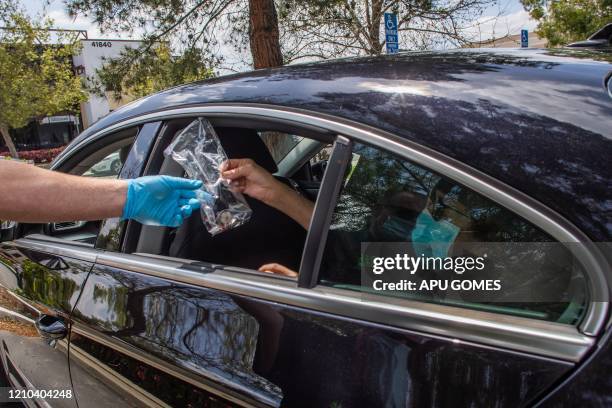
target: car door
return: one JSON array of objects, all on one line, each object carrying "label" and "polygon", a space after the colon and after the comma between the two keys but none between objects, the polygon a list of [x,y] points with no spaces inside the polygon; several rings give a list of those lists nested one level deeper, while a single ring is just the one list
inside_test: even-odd
[{"label": "car door", "polygon": [[[400,182],[413,189],[406,177],[439,181],[447,176],[452,191],[463,188],[471,198],[461,204],[474,214],[503,214],[507,223],[485,231],[505,237],[506,228],[537,232],[551,226],[543,219],[537,228],[521,216],[480,195],[493,193],[481,179],[470,179],[461,165],[442,162],[434,153],[352,125],[335,124],[310,116],[253,109],[249,124],[259,115],[270,121],[282,115],[283,126],[294,120],[293,134],[300,134],[299,126],[319,127],[321,143],[335,142],[327,164],[301,260],[298,281],[237,266],[244,254],[236,250],[234,260],[223,264],[169,255],[167,241],[181,233],[154,227],[142,227],[133,237],[138,242],[121,241],[122,252],[100,254],[74,311],[73,345],[93,360],[117,383],[110,398],[131,398],[143,405],[359,406],[525,406],[569,373],[591,348],[603,312],[593,299],[584,298],[584,279],[572,280],[577,298],[563,304],[543,307],[523,304],[501,307],[480,304],[427,302],[417,299],[401,299],[361,291],[355,259],[359,259],[363,225],[379,207],[383,208],[392,195],[382,187]],[[162,159],[159,153],[191,119],[166,124],[147,169],[152,173],[181,175],[181,169]],[[221,114],[226,123],[234,111],[217,106],[201,109],[202,114]],[[436,202],[434,216],[446,216],[449,205]],[[475,229],[450,218],[459,224],[463,236],[474,233]],[[261,230],[261,240],[270,239],[272,225]],[[460,174],[469,187],[452,180]],[[329,131],[346,134],[329,140]],[[76,390],[85,384],[73,376]],[[599,279],[589,269],[589,282]],[[355,213],[366,219],[346,219]],[[406,213],[395,207],[395,216]],[[536,205],[521,196],[517,200]],[[521,205],[516,211],[526,213]]]},{"label": "car door", "polygon": [[[80,367],[93,368],[98,374],[95,382],[72,374],[76,396],[96,394],[101,407],[124,402],[137,406],[222,406],[235,405],[278,406],[281,399],[278,387],[251,370],[257,341],[258,320],[245,313],[232,297],[212,289],[207,290],[146,274],[138,274],[102,261],[94,267],[73,314],[74,324],[71,336],[71,370]],[[147,241],[149,248],[165,248],[166,234],[176,232],[160,227],[143,226],[130,222],[122,239],[110,247],[119,253],[108,251],[100,256],[107,260],[111,259],[124,260],[134,257],[126,252],[144,251],[140,238]],[[146,166],[146,174],[159,174],[182,175],[182,169],[163,156],[162,152],[175,134],[192,119],[170,121],[163,126],[155,145],[154,153]],[[196,261],[191,266],[197,274],[214,270],[214,266]],[[159,266],[166,263],[165,259],[145,258]],[[97,243],[110,249],[102,234]]]},{"label": "car door", "polygon": [[[2,319],[0,353],[4,373],[11,387],[16,389],[21,388],[46,392],[60,391],[56,399],[48,398],[47,401],[61,407],[76,407],[69,376],[67,355],[68,345],[66,338],[69,328],[69,315],[77,300],[87,275],[93,264],[93,256],[84,248],[78,256],[68,251],[60,255],[46,249],[52,242],[32,240],[26,244],[14,242],[0,244],[0,294]],[[41,398],[28,398],[28,405],[39,404],[44,405]]]},{"label": "car door", "polygon": [[[53,223],[43,225],[23,224],[16,230],[17,239],[0,244],[0,291],[2,319],[0,353],[3,369],[12,387],[21,387],[41,391],[25,397],[24,402],[29,405],[35,404],[44,406],[77,407],[72,387],[68,362],[69,344],[70,316],[99,251],[94,248],[93,243],[97,238],[101,221],[84,222],[76,220],[71,222]],[[64,166],[56,166],[55,170],[80,174],[87,177],[118,177],[121,169],[127,174],[133,171],[134,163],[142,165],[142,158],[138,160],[136,148],[132,149],[133,140],[139,132],[140,146],[146,141],[147,126],[122,131],[73,151],[64,157]],[[132,150],[126,164],[116,165],[106,162],[118,160],[120,150],[126,152]]]}]

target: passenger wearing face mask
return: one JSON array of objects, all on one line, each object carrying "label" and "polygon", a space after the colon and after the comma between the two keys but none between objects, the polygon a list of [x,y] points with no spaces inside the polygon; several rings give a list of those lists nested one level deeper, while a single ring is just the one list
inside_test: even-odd
[{"label": "passenger wearing face mask", "polygon": [[373,216],[373,220],[370,224],[367,237],[370,241],[381,242],[402,242],[411,241],[412,233],[416,226],[418,217],[424,208],[426,200],[425,196],[406,191],[400,191],[398,192],[388,192],[383,199],[377,213]]},{"label": "passenger wearing face mask", "polygon": [[[366,229],[355,231],[330,231],[327,239],[326,252],[322,259],[328,263],[322,266],[335,274],[338,281],[356,284],[360,283],[360,255],[362,242],[413,242],[414,255],[437,256],[443,257],[447,255],[460,229],[445,219],[436,219],[432,214],[438,215],[444,196],[454,188],[452,184],[442,181],[433,190],[429,197],[409,191],[388,191],[370,220]],[[279,209],[307,229],[314,209],[314,203],[294,191],[274,178],[265,170],[249,159],[235,159],[227,162],[224,166],[223,177],[231,181],[231,185],[239,191]],[[296,277],[298,273],[278,263],[271,262],[260,267],[260,271]]]},{"label": "passenger wearing face mask", "polygon": [[455,186],[444,180],[440,180],[430,193],[426,205],[424,209],[417,218],[415,227],[411,233],[411,239],[413,247],[417,255],[422,255],[430,257],[439,257],[443,258],[449,255],[452,246],[460,232],[460,228],[450,221],[456,219],[448,214],[453,208],[446,206],[444,202],[445,198]]},{"label": "passenger wearing face mask", "polygon": [[362,242],[410,242],[412,238],[412,232],[416,227],[418,217],[424,209],[427,200],[426,196],[407,191],[388,191],[381,200],[375,212],[371,217],[366,229],[355,231],[340,231],[330,230],[327,240],[326,252],[323,256],[323,263],[321,267],[330,272],[329,279],[335,281],[356,285],[361,285],[360,255]]}]

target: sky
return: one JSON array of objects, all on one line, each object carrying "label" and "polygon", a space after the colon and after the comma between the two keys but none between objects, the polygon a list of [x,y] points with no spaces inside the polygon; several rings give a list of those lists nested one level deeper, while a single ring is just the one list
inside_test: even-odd
[{"label": "sky", "polygon": [[[475,21],[471,29],[480,42],[493,38],[497,38],[509,34],[518,34],[523,27],[532,31],[536,26],[536,22],[531,19],[518,0],[499,0],[500,4],[488,8],[479,19]],[[43,15],[54,20],[56,28],[86,30],[90,39],[138,39],[138,33],[133,34],[108,32],[103,34],[97,25],[92,23],[87,17],[79,16],[72,18],[67,15],[64,4],[62,0],[22,0],[22,3],[30,15]],[[228,56],[235,56],[233,50],[227,49]]]}]

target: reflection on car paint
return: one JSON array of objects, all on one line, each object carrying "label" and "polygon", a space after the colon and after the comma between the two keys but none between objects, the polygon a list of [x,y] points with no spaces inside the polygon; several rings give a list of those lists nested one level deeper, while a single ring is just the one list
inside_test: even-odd
[{"label": "reflection on car paint", "polygon": [[166,281],[137,274],[128,274],[112,268],[96,266],[92,272],[83,291],[82,299],[89,299],[78,304],[72,318],[101,332],[133,344],[157,357],[169,360],[177,366],[196,371],[205,377],[219,382],[230,389],[249,390],[255,399],[272,402],[276,406],[280,398],[280,389],[253,372],[252,368],[259,326],[255,319],[242,311],[228,295],[215,291],[176,285]]},{"label": "reflection on car paint", "polygon": [[[515,353],[484,349],[475,346],[343,319],[318,313],[177,283],[99,265],[92,273],[74,313],[74,319],[88,328],[120,340],[169,363],[200,375],[202,379],[214,379],[221,389],[236,390],[249,397],[272,405],[293,406],[341,406],[345,407],[394,405],[402,400],[408,405],[429,406],[484,405],[515,406],[525,404],[569,369],[570,364],[541,360]],[[94,354],[111,368],[124,370],[131,366],[137,373],[122,374],[141,388],[151,387],[152,376],[138,377],[138,371],[155,374],[145,362],[143,369],[134,361],[118,369],[115,353],[85,344],[82,349]],[[76,380],[77,391],[83,384]]]},{"label": "reflection on car paint", "polygon": [[[0,244],[0,324],[1,338],[0,357],[4,368],[13,386],[25,386],[42,390],[47,389],[72,390],[68,368],[67,350],[69,345],[65,339],[59,341],[52,347],[41,336],[33,324],[41,315],[58,316],[67,319],[76,302],[92,264],[74,259],[52,255],[8,244]],[[76,398],[53,400],[53,406],[64,408],[76,408]],[[51,368],[53,370],[41,370],[41,366]]]}]

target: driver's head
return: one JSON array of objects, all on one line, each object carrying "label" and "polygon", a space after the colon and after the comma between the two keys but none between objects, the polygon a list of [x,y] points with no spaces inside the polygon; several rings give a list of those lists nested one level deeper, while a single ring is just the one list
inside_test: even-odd
[{"label": "driver's head", "polygon": [[374,239],[386,241],[410,241],[411,237],[411,233],[416,223],[416,219],[425,207],[427,200],[426,196],[412,192],[406,191],[401,191],[397,192],[388,192],[381,202],[378,211],[374,214],[369,231]]}]

